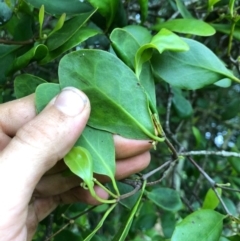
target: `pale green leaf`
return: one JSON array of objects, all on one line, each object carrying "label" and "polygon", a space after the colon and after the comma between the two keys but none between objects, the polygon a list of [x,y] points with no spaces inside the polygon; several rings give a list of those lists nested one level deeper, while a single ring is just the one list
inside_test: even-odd
[{"label": "pale green leaf", "polygon": [[39,33],[41,39],[42,37],[42,30],[44,19],[44,5],[42,5],[39,11]]},{"label": "pale green leaf", "polygon": [[54,25],[54,29],[48,34],[48,37],[54,33],[61,29],[64,24],[64,22],[66,18],[66,13],[63,13],[58,20],[55,26]]},{"label": "pale green leaf", "polygon": [[[213,209],[217,208],[218,204],[219,206],[220,201],[219,199],[216,195],[212,188],[210,188],[207,193],[204,199],[204,201],[202,207],[204,209]],[[218,191],[218,193],[220,197],[222,193],[222,189],[220,188],[216,188],[217,193]]]},{"label": "pale green leaf", "polygon": [[183,18],[189,19],[193,18],[192,14],[190,13],[183,2],[183,0],[176,0],[177,7]]}]

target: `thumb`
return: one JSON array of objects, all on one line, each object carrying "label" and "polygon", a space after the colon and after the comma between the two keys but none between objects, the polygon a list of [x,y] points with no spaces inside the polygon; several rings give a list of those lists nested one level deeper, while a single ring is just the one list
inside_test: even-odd
[{"label": "thumb", "polygon": [[74,88],[65,88],[57,97],[53,99],[47,107],[38,115],[32,120],[19,129],[16,135],[2,152],[0,155],[0,185],[1,195],[5,196],[9,200],[19,200],[29,202],[33,191],[36,185],[44,173],[57,163],[56,162],[67,154],[76,141],[86,125],[90,112],[90,106],[87,96],[80,91]]}]

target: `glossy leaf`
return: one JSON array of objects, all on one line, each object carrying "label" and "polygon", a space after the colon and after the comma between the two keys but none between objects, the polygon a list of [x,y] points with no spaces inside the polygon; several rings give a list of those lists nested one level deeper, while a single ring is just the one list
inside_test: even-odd
[{"label": "glossy leaf", "polygon": [[223,220],[225,216],[219,213],[212,210],[199,210],[189,215],[182,221],[177,225],[172,236],[171,241],[218,241],[220,237],[222,231],[223,225]]},{"label": "glossy leaf", "polygon": [[193,109],[191,104],[190,101],[185,98],[181,90],[175,87],[172,88],[173,94],[173,104],[176,110],[178,115],[182,118],[186,118],[190,117],[193,113]]},{"label": "glossy leaf", "polygon": [[115,17],[116,12],[119,5],[119,0],[88,0],[88,1],[94,8],[98,9],[98,10],[102,16],[106,18],[107,24],[107,28],[109,28],[113,21]]},{"label": "glossy leaf", "polygon": [[179,193],[176,191],[172,189],[166,188],[160,188],[162,187],[154,189],[150,192],[146,192],[147,197],[154,203],[162,209],[167,211],[176,212],[183,208]]},{"label": "glossy leaf", "polygon": [[125,224],[124,222],[121,227],[118,231],[116,235],[114,236],[113,241],[125,241],[126,238],[128,234],[130,229],[135,215],[141,202],[142,197],[145,189],[146,183],[147,182],[144,182],[142,187],[140,195],[137,201],[132,209],[129,213],[129,214],[126,218]]},{"label": "glossy leaf", "polygon": [[48,37],[62,28],[64,24],[66,18],[66,14],[64,13],[63,13],[58,20],[55,26],[54,25],[54,29],[48,34]]},{"label": "glossy leaf", "polygon": [[84,2],[82,2],[78,0],[72,0],[68,1],[64,0],[50,0],[52,1],[46,0],[25,0],[26,2],[30,4],[36,8],[40,8],[43,4],[45,8],[45,11],[51,14],[56,15],[54,14],[61,15],[62,13],[71,14],[78,14],[90,11],[92,10],[92,7],[88,4]]},{"label": "glossy leaf", "polygon": [[161,31],[154,36],[149,44],[144,44],[146,45],[141,46],[137,52],[135,58],[135,67],[136,75],[139,76],[141,72],[142,66],[143,63],[149,60],[152,56],[152,49],[156,49],[160,54],[167,50],[180,52],[178,51],[185,51],[189,50],[189,48],[187,44],[178,36],[170,31],[166,29],[162,29]]},{"label": "glossy leaf", "polygon": [[148,0],[138,0],[140,6],[141,12],[141,20],[142,24],[146,19],[148,14]]},{"label": "glossy leaf", "polygon": [[[218,206],[220,202],[218,198],[213,190],[213,189],[210,188],[207,193],[204,199],[204,201],[202,207],[204,209],[214,209],[218,207],[216,206]],[[221,197],[222,189],[220,188],[216,188],[216,190]]]},{"label": "glossy leaf", "polygon": [[70,19],[66,21],[61,29],[54,33],[47,39],[46,44],[49,50],[50,51],[54,50],[58,48],[68,41],[70,38],[74,36],[80,28],[84,26],[84,25],[94,13],[95,11],[96,10],[89,12],[80,14],[77,16]]},{"label": "glossy leaf", "polygon": [[210,36],[216,33],[215,29],[212,26],[205,22],[197,19],[173,19],[162,23],[160,23],[154,26],[153,27],[154,30],[159,30],[163,28],[165,28],[171,31],[180,33],[197,35],[202,36]]},{"label": "glossy leaf", "polygon": [[40,113],[45,107],[54,97],[60,93],[60,88],[59,84],[49,83],[45,83],[38,86],[35,92],[35,100],[37,112]]},{"label": "glossy leaf", "polygon": [[17,70],[21,69],[28,65],[31,61],[38,61],[42,59],[47,55],[48,51],[47,47],[45,45],[41,44],[37,45],[32,48],[24,54],[19,57],[15,60],[11,69],[12,73],[13,72]]},{"label": "glossy leaf", "polygon": [[183,0],[176,0],[177,7],[179,11],[183,17],[184,18],[189,19],[193,18],[192,14],[190,13],[183,2]]},{"label": "glossy leaf", "polygon": [[73,48],[81,43],[85,41],[89,38],[94,36],[100,33],[99,30],[93,29],[86,27],[82,27],[84,28],[81,28],[66,42],[58,48],[48,53],[46,57],[39,62],[41,64],[45,64],[51,61],[67,51]]},{"label": "glossy leaf", "polygon": [[88,124],[93,127],[99,129],[104,130],[124,136],[124,137],[140,139],[150,139],[148,138],[162,140],[155,136],[153,123],[149,111],[147,98],[144,90],[139,84],[137,79],[133,72],[116,57],[113,55],[107,52],[99,50],[82,50],[65,55],[60,62],[59,71],[60,82],[61,88],[71,85],[82,90],[86,93],[90,100],[92,108],[91,115]]},{"label": "glossy leaf", "polygon": [[91,154],[93,161],[93,172],[100,174],[105,175],[111,178],[112,181],[114,181],[115,171],[116,167],[115,162],[115,151],[113,139],[113,135],[111,133],[95,129],[88,127],[86,127],[78,140],[75,144],[75,146],[79,146],[83,147],[89,151],[87,152],[91,153]]},{"label": "glossy leaf", "polygon": [[46,83],[46,81],[36,76],[28,74],[23,74],[17,76],[14,81],[14,93],[16,97],[17,98],[21,98],[31,94],[34,93],[38,85],[43,84],[41,83]]},{"label": "glossy leaf", "polygon": [[82,147],[78,146],[77,147],[73,147],[68,154],[64,157],[64,161],[65,163],[73,173],[82,179],[87,185],[89,189],[94,187],[93,178],[93,161],[90,152],[86,149]]},{"label": "glossy leaf", "polygon": [[[154,72],[156,77],[163,80],[176,87],[184,89],[198,89],[203,87],[214,83],[226,77],[239,82],[239,81],[224,65],[212,51],[202,44],[194,40],[184,39],[189,46],[191,50],[184,52],[179,53],[167,51],[160,55],[156,53],[151,60]],[[168,68],[171,66],[171,69]]]},{"label": "glossy leaf", "polygon": [[117,204],[114,204],[110,206],[110,207],[105,213],[98,224],[94,229],[83,241],[90,241],[91,239],[102,226],[104,223],[104,222],[113,209],[115,208]]}]

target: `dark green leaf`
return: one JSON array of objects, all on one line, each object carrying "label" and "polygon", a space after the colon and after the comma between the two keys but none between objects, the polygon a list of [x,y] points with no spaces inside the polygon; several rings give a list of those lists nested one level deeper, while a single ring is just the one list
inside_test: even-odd
[{"label": "dark green leaf", "polygon": [[162,79],[170,84],[179,88],[188,89],[198,89],[203,87],[214,83],[226,77],[239,82],[239,81],[224,65],[212,51],[202,44],[196,41],[188,39],[184,39],[189,46],[191,50],[184,52],[179,53],[167,51],[162,54],[154,53],[152,60],[152,64],[154,72],[157,78]]},{"label": "dark green leaf", "polygon": [[87,94],[90,100],[92,108],[91,115],[88,124],[95,128],[104,130],[121,135],[126,137],[140,139],[158,139],[154,134],[154,129],[152,119],[150,115],[147,98],[144,90],[139,84],[137,79],[133,72],[116,57],[113,55],[107,52],[99,50],[82,50],[65,55],[60,62],[59,71],[61,89],[70,85],[82,90]]},{"label": "dark green leaf", "polygon": [[223,220],[225,216],[219,213],[212,210],[199,210],[189,215],[182,221],[177,225],[172,236],[171,241],[218,241],[220,237],[222,231],[223,225]]},{"label": "dark green leaf", "polygon": [[13,72],[23,68],[28,65],[31,61],[38,61],[42,59],[47,55],[48,51],[47,47],[45,45],[41,44],[40,44],[38,45],[37,45],[32,48],[24,54],[19,57],[15,60],[11,69],[11,72]]},{"label": "dark green leaf", "polygon": [[126,238],[130,229],[135,215],[141,202],[142,197],[145,189],[146,183],[147,182],[144,182],[140,195],[137,201],[132,209],[129,213],[129,214],[126,218],[125,222],[123,223],[121,227],[118,231],[116,235],[114,236],[113,241],[124,241]]},{"label": "dark green leaf", "polygon": [[200,20],[194,19],[174,19],[166,22],[160,23],[154,26],[153,27],[154,30],[159,30],[163,28],[165,28],[174,32],[178,32],[180,33],[197,35],[202,36],[210,36],[214,34],[215,34],[215,30],[212,26],[205,22]]},{"label": "dark green leaf", "polygon": [[119,5],[119,0],[88,0],[89,3],[100,12],[100,14],[106,18],[107,22],[107,29],[111,25],[115,17],[116,12]]},{"label": "dark green leaf", "polygon": [[86,27],[82,27],[84,28],[81,28],[66,42],[58,48],[48,53],[46,57],[39,62],[41,64],[45,64],[51,61],[67,51],[71,49],[81,43],[85,41],[89,38],[98,34],[99,34],[99,31],[95,29],[91,29]]},{"label": "dark green leaf", "polygon": [[239,241],[240,239],[240,235],[235,235],[227,238],[231,241]]},{"label": "dark green leaf", "polygon": [[173,94],[173,103],[176,110],[180,118],[187,118],[191,116],[193,112],[192,106],[190,102],[184,96],[181,90],[175,87],[172,88]]},{"label": "dark green leaf", "polygon": [[28,74],[23,74],[18,76],[17,76],[14,81],[14,93],[16,97],[17,98],[21,98],[23,97],[31,94],[34,93],[38,85],[43,84],[41,83],[46,83],[46,81],[36,76]]},{"label": "dark green leaf", "polygon": [[164,212],[164,213],[161,217],[161,223],[165,239],[166,238],[171,238],[172,235],[175,227],[176,225],[176,220],[175,213],[169,212]]},{"label": "dark green leaf", "polygon": [[[229,35],[230,35],[231,31],[231,24],[212,24],[210,25],[216,29],[216,31]],[[240,40],[240,27],[238,26],[236,26],[233,33],[233,37],[238,40]]]},{"label": "dark green leaf", "polygon": [[66,21],[61,29],[54,33],[47,39],[46,44],[49,50],[50,51],[54,50],[61,46],[65,43],[72,37],[76,34],[79,29],[84,26],[84,25],[94,13],[97,10],[93,10],[93,11],[85,13],[80,14],[77,16],[70,19]]},{"label": "dark green leaf", "polygon": [[30,4],[36,8],[40,8],[43,4],[45,8],[45,11],[51,14],[55,14],[60,15],[64,13],[69,14],[78,14],[90,11],[92,10],[92,7],[88,4],[84,2],[82,2],[78,0],[72,0],[68,1],[62,0],[50,0],[52,1],[46,0],[25,0],[26,2]]},{"label": "dark green leaf", "polygon": [[35,97],[36,108],[38,113],[40,113],[45,107],[55,96],[59,94],[61,89],[60,88],[59,84],[49,83],[46,83],[39,85],[36,90]]},{"label": "dark green leaf", "polygon": [[158,188],[154,189],[150,192],[146,192],[147,197],[154,203],[158,206],[164,210],[168,211],[175,212],[179,211],[183,206],[181,201],[180,196],[177,191],[167,188]]},{"label": "dark green leaf", "polygon": [[231,102],[224,106],[224,109],[221,115],[221,116],[223,120],[227,120],[231,119],[235,117],[240,113],[240,109],[239,100],[237,99],[233,99]]},{"label": "dark green leaf", "polygon": [[142,215],[139,217],[138,215],[138,217],[133,224],[133,226],[135,226],[138,230],[145,231],[150,229],[153,228],[157,221],[158,215],[157,217],[156,213],[147,213]]},{"label": "dark green leaf", "polygon": [[[210,188],[207,193],[204,200],[202,207],[204,209],[214,209],[218,206],[220,201],[219,200],[214,191]],[[216,188],[216,190],[221,197],[222,189],[220,188]]]},{"label": "dark green leaf", "polygon": [[54,241],[66,241],[67,239],[73,241],[77,241],[82,240],[82,238],[80,234],[77,234],[65,229],[64,231],[63,229],[61,233],[54,238]]}]

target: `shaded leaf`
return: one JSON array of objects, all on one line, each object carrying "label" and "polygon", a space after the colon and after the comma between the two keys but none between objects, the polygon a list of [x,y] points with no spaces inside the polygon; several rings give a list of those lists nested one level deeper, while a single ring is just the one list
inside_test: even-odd
[{"label": "shaded leaf", "polygon": [[37,112],[40,113],[45,107],[55,96],[59,94],[61,90],[59,84],[49,83],[45,83],[38,86],[35,92],[35,100]]},{"label": "shaded leaf", "polygon": [[193,17],[192,15],[188,10],[183,2],[183,0],[176,0],[177,7],[179,11],[183,17],[184,18],[188,19],[192,19]]},{"label": "shaded leaf", "polygon": [[219,213],[212,210],[208,210],[204,209],[206,210],[200,210],[193,213],[189,215],[178,224],[175,229],[173,235],[170,241],[218,241],[220,237],[222,231],[223,225],[223,220],[225,216]]},{"label": "shaded leaf", "polygon": [[159,30],[163,28],[165,28],[174,32],[178,32],[180,33],[197,35],[202,36],[210,36],[216,33],[215,29],[212,26],[205,22],[201,20],[195,19],[173,19],[153,26],[154,31],[155,30]]},{"label": "shaded leaf", "polygon": [[14,8],[14,4],[11,8],[11,6],[8,6],[8,5],[5,1],[1,0],[0,3],[0,26],[4,24],[8,21],[9,21],[12,16]]},{"label": "shaded leaf", "polygon": [[191,105],[190,101],[185,98],[181,90],[175,87],[172,88],[173,94],[173,104],[179,116],[179,117],[183,118],[187,118],[191,116],[193,113],[192,105]]},{"label": "shaded leaf", "polygon": [[150,192],[145,192],[147,196],[151,201],[164,210],[174,212],[176,212],[183,208],[182,203],[180,197],[180,196],[177,191],[167,188],[160,188],[162,187],[154,189]]},{"label": "shaded leaf", "polygon": [[[204,199],[204,201],[202,207],[204,209],[214,209],[218,206],[220,202],[218,198],[212,188],[210,188],[207,193]],[[216,190],[221,197],[222,191],[222,189],[220,188],[216,188]]]},{"label": "shaded leaf", "polygon": [[121,135],[126,137],[140,139],[160,139],[154,135],[154,128],[151,116],[150,116],[147,98],[144,90],[139,84],[137,79],[133,72],[116,57],[113,55],[107,52],[99,50],[81,50],[76,52],[65,55],[60,62],[59,69],[60,84],[62,89],[63,88],[70,85],[82,90],[86,93],[90,100],[92,108],[91,115],[88,124],[93,127],[99,129],[104,130]]},{"label": "shaded leaf", "polygon": [[172,235],[176,225],[176,220],[175,213],[171,212],[164,212],[164,215],[161,216],[161,223],[163,231],[164,237],[167,238],[171,238]]},{"label": "shaded leaf", "polygon": [[224,109],[221,115],[221,116],[223,120],[227,120],[231,119],[235,117],[240,113],[240,109],[239,100],[237,99],[233,99],[232,101],[225,106],[224,105]]},{"label": "shaded leaf", "polygon": [[49,50],[50,51],[54,50],[61,46],[65,43],[72,37],[73,37],[76,32],[82,27],[84,26],[84,25],[94,13],[97,10],[93,10],[93,11],[85,13],[80,14],[77,16],[70,19],[66,21],[61,29],[54,33],[47,39],[46,44]]},{"label": "shaded leaf", "polygon": [[[231,31],[231,25],[229,24],[211,24],[211,26],[215,28],[216,31],[229,35],[230,35]],[[236,26],[233,33],[233,37],[238,40],[240,40],[240,27],[238,26]]]},{"label": "shaded leaf", "polygon": [[141,12],[141,20],[142,24],[146,19],[148,14],[148,0],[138,0],[140,6]]},{"label": "shaded leaf", "polygon": [[61,15],[62,13],[71,14],[78,14],[90,11],[92,8],[90,5],[85,2],[82,2],[78,0],[72,0],[68,1],[62,0],[50,0],[52,1],[46,0],[25,0],[26,2],[30,4],[36,8],[40,8],[43,4],[45,8],[45,11],[51,14],[56,14]]},{"label": "shaded leaf", "polygon": [[100,14],[106,18],[107,22],[107,28],[109,28],[113,21],[115,17],[116,12],[119,5],[119,0],[88,0],[89,3],[100,12]]},{"label": "shaded leaf", "polygon": [[155,53],[151,61],[152,63],[154,73],[156,77],[163,80],[176,87],[184,89],[198,89],[203,87],[214,83],[226,77],[227,77],[238,82],[239,81],[224,65],[219,59],[212,51],[202,44],[196,41],[183,38],[189,46],[191,50],[184,52],[173,52],[167,51],[162,54]]},{"label": "shaded leaf", "polygon": [[46,81],[36,76],[28,74],[24,74],[17,76],[14,81],[14,93],[16,97],[17,98],[21,98],[31,94],[34,93],[38,85],[43,84],[41,83],[46,83]]}]

